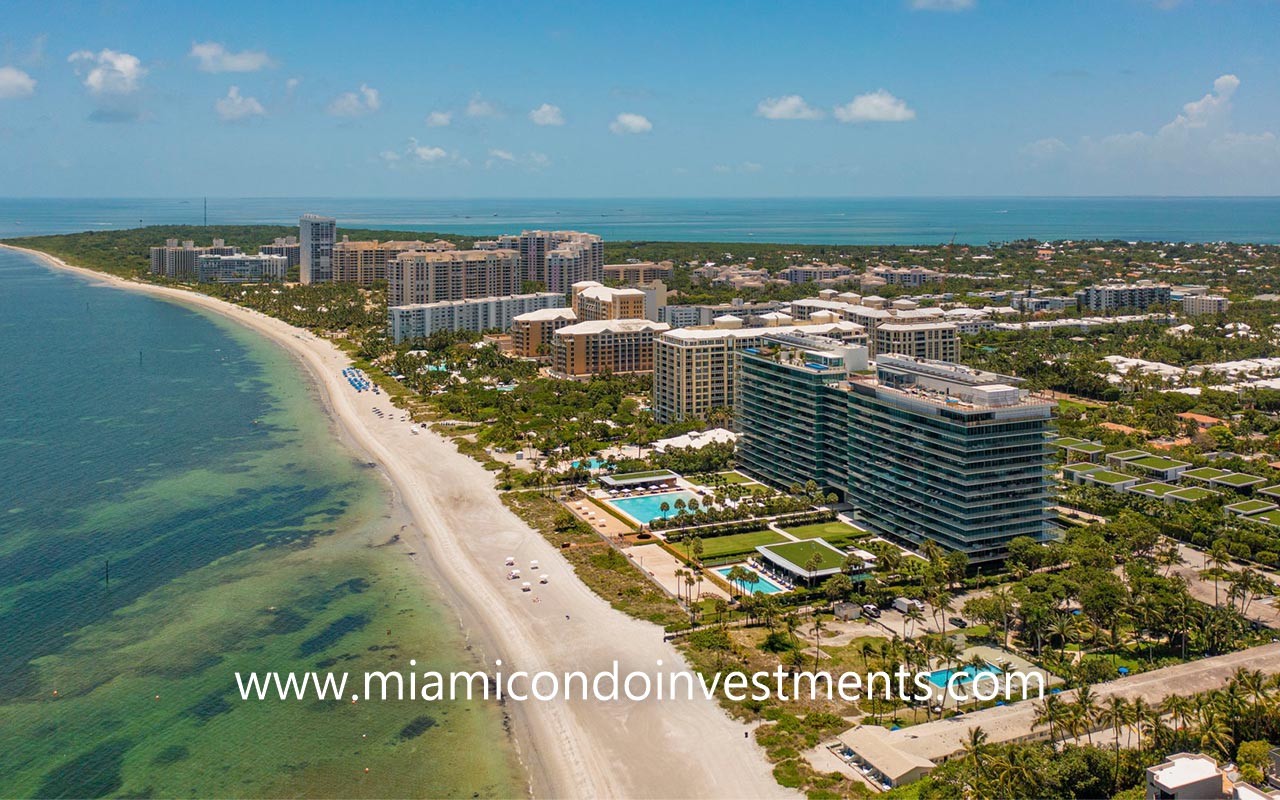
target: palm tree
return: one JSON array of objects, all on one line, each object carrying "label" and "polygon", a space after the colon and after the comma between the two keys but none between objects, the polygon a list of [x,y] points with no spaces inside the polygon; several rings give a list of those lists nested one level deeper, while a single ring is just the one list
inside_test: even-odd
[{"label": "palm tree", "polygon": [[908,631],[910,627],[917,625],[924,620],[924,613],[914,604],[903,614],[904,628],[903,638],[906,639],[910,638]]},{"label": "palm tree", "polygon": [[1032,725],[1033,730],[1044,725],[1048,726],[1051,745],[1056,745],[1057,735],[1057,728],[1063,717],[1060,697],[1052,694],[1044,697],[1042,701],[1033,708],[1035,714]]},{"label": "palm tree", "polygon": [[1122,696],[1112,695],[1107,700],[1100,713],[1100,719],[1112,728],[1114,736],[1114,750],[1115,772],[1113,778],[1113,786],[1118,785],[1120,762],[1119,754],[1120,742],[1120,733],[1128,723],[1130,711],[1129,704]]},{"label": "palm tree", "polygon": [[1099,712],[1097,701],[1089,685],[1085,685],[1078,690],[1074,708],[1078,715],[1086,734],[1088,743],[1092,746],[1092,730]]},{"label": "palm tree", "polygon": [[664,500],[660,503],[659,508],[663,516],[664,521],[666,518],[668,513],[671,509],[670,503]]},{"label": "palm tree", "polygon": [[824,627],[820,614],[815,611],[813,618],[813,632],[815,647],[815,656],[814,667],[815,671],[818,669],[819,661],[821,654],[820,649],[821,641],[821,637]]},{"label": "palm tree", "polygon": [[974,777],[971,788],[974,795],[983,795],[982,786],[985,781],[984,770],[986,758],[989,749],[988,740],[988,734],[979,726],[968,729],[967,735],[963,745],[964,759],[971,767]]}]

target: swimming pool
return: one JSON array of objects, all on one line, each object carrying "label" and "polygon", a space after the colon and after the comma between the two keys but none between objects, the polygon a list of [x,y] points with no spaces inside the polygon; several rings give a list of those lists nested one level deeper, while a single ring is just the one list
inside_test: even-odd
[{"label": "swimming pool", "polygon": [[952,675],[957,674],[962,676],[956,680],[957,686],[973,681],[977,674],[987,674],[994,677],[1002,674],[1002,670],[988,663],[987,665],[977,670],[972,667],[964,667],[959,670],[951,669],[936,670],[930,673],[929,681],[939,688],[945,688]]},{"label": "swimming pool", "polygon": [[684,490],[658,494],[632,497],[612,498],[605,501],[637,522],[646,524],[652,520],[664,516],[661,506],[665,501],[670,507],[666,514],[668,518],[675,514],[674,503],[679,499],[687,502],[698,497],[694,493]]},{"label": "swimming pool", "polygon": [[610,462],[597,458],[592,458],[584,462],[580,460],[574,461],[572,463],[572,468],[598,469],[606,466]]},{"label": "swimming pool", "polygon": [[[743,568],[753,573],[760,579],[756,584],[745,584],[745,589],[752,594],[774,594],[784,592],[785,590],[757,571],[745,567]],[[727,578],[732,567],[716,568],[717,573]]]}]

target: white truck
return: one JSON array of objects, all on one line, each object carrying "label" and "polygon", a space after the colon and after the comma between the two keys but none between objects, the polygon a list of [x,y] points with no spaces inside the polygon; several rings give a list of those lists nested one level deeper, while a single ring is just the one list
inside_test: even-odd
[{"label": "white truck", "polygon": [[910,609],[915,608],[924,611],[924,604],[919,600],[903,597],[896,597],[892,604],[893,609],[902,613],[907,613]]}]

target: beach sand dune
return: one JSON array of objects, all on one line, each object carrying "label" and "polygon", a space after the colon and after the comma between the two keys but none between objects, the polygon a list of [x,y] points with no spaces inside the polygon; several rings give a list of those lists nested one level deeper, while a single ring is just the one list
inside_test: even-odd
[{"label": "beach sand dune", "polygon": [[[485,668],[491,672],[515,670],[588,673],[610,669],[616,659],[620,670],[655,672],[683,668],[684,661],[659,628],[616,612],[575,577],[560,553],[502,504],[491,474],[432,431],[412,432],[384,395],[355,392],[339,374],[350,361],[329,342],[273,318],[194,292],[125,280],[68,265],[44,254],[26,250],[56,268],[71,270],[108,284],[182,302],[223,315],[270,338],[297,356],[313,375],[342,438],[381,467],[416,524],[402,535],[407,557],[427,581],[439,584]],[[532,793],[540,797],[795,797],[776,783],[761,749],[711,700],[622,701],[507,702],[520,755],[530,774]],[[534,585],[531,592],[521,592],[520,581],[507,581],[504,559],[512,555]],[[529,577],[528,562],[538,560],[551,582],[544,586]]]}]

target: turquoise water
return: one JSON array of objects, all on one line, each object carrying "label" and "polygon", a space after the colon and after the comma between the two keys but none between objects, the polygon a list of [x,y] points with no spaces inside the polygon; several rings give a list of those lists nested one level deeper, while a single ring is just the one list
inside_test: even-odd
[{"label": "turquoise water", "polygon": [[586,462],[580,460],[572,462],[572,468],[598,469],[604,467],[609,463],[604,460],[596,458],[592,458],[585,461]]},{"label": "turquoise water", "polygon": [[687,502],[698,497],[694,493],[687,491],[678,491],[652,495],[611,499],[604,501],[641,523],[647,523],[657,518],[661,518],[665,515],[661,509],[661,504],[665,502],[671,507],[665,516],[669,518],[675,515],[674,505],[677,499],[682,499]]},{"label": "turquoise water", "polygon": [[958,670],[952,669],[935,670],[929,674],[929,681],[939,688],[945,688],[952,675],[957,674],[961,675],[956,684],[962,684],[970,682],[979,674],[985,674],[996,676],[1002,674],[1002,670],[989,664],[982,668],[977,670],[969,665]]},{"label": "turquoise water", "polygon": [[[754,585],[749,583],[744,585],[746,590],[754,594],[773,594],[785,592],[786,590],[772,582],[765,576],[754,570],[749,570],[757,575],[760,579]],[[727,578],[732,567],[716,569],[716,572]]]},{"label": "turquoise water", "polygon": [[5,797],[506,795],[520,791],[497,709],[470,704],[362,706],[303,702],[244,703],[234,689],[236,671],[344,669],[356,674],[415,656],[423,670],[469,665],[460,636],[408,562],[388,494],[377,475],[336,442],[321,404],[289,355],[240,327],[170,303],[46,269],[33,259],[0,249],[0,453],[0,779]]},{"label": "turquoise water", "polygon": [[[772,199],[677,198],[661,199],[492,199],[208,198],[209,224],[296,224],[301,213],[316,212],[336,216],[340,226],[432,231],[487,236],[529,228],[576,229],[597,233],[609,240],[641,240],[877,244],[945,243],[951,239],[972,244],[1019,239],[1070,239],[1077,238],[1280,243],[1280,198],[1050,198],[1020,197],[1012,198],[806,198]],[[196,199],[0,199],[0,237],[170,224],[202,224],[202,202]]]}]

